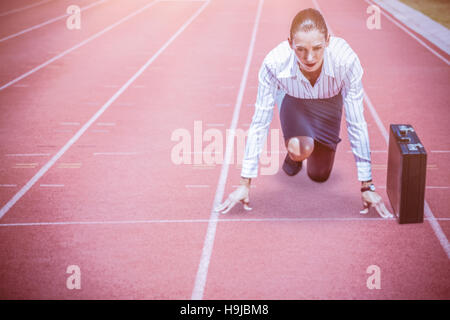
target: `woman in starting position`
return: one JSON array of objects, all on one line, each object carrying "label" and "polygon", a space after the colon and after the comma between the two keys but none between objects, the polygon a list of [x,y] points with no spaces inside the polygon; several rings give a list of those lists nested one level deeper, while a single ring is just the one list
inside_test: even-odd
[{"label": "woman in starting position", "polygon": [[371,161],[367,126],[363,113],[363,91],[362,80],[363,70],[356,54],[344,39],[330,36],[323,16],[316,9],[306,9],[299,12],[292,21],[289,38],[270,51],[264,60],[259,72],[259,83],[255,110],[249,130],[242,166],[240,186],[215,210],[226,214],[236,203],[241,202],[246,210],[252,210],[248,206],[251,179],[257,177],[259,157],[271,123],[275,102],[280,109],[280,120],[286,147],[288,152],[284,161],[283,169],[287,175],[294,176],[301,170],[303,161],[308,157],[307,174],[313,181],[322,182],[327,181],[332,169],[337,145],[341,140],[339,136],[342,111],[344,107],[349,139],[356,163],[358,178],[361,183],[361,193],[364,209],[361,213],[367,213],[369,207],[373,206],[383,218],[393,217],[383,204],[381,196],[376,194],[371,175]]}]

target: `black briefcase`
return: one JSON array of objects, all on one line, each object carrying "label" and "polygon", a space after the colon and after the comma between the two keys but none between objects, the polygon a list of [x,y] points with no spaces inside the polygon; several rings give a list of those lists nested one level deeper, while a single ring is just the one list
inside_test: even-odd
[{"label": "black briefcase", "polygon": [[392,207],[399,223],[423,223],[424,209],[427,159],[427,154],[416,133],[411,125],[407,124],[391,124],[390,127],[386,190]]}]

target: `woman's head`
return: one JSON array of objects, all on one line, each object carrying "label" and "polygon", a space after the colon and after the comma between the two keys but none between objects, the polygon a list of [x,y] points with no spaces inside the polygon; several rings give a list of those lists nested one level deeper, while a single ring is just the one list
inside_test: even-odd
[{"label": "woman's head", "polygon": [[307,72],[312,72],[316,71],[321,67],[325,49],[328,45],[329,41],[329,33],[324,19],[320,12],[314,9],[310,8],[301,11],[295,16],[292,22],[290,30],[289,42],[299,61],[301,69]]}]

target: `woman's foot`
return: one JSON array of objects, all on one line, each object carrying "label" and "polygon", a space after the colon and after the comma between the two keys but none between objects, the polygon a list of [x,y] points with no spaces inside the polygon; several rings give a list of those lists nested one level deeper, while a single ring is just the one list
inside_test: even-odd
[{"label": "woman's foot", "polygon": [[295,161],[290,158],[289,153],[288,153],[285,158],[284,163],[282,167],[286,174],[290,176],[294,176],[295,175],[301,170],[302,166],[302,161]]}]

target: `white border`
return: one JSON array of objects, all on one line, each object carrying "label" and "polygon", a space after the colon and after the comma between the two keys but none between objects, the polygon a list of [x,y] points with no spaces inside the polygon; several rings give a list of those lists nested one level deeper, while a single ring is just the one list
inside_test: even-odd
[{"label": "white border", "polygon": [[371,0],[384,9],[408,27],[424,37],[432,43],[448,54],[450,54],[450,33],[449,29],[409,6],[397,0]]}]

